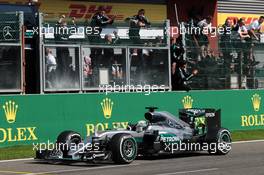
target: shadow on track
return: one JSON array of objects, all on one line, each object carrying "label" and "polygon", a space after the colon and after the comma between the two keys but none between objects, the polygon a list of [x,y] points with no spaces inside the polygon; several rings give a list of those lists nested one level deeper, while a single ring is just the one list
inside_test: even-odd
[{"label": "shadow on track", "polygon": [[40,164],[46,165],[44,164],[49,165],[56,165],[65,166],[65,165],[69,166],[86,167],[98,167],[112,165],[117,165],[110,161],[93,162],[77,161],[70,161],[66,160],[62,161],[50,161],[40,160],[36,160],[34,161],[27,162],[27,164],[31,164],[42,165]]},{"label": "shadow on track", "polygon": [[[27,162],[27,164],[40,164],[55,165],[59,165],[63,166],[65,165],[69,166],[88,167],[99,167],[103,166],[116,165],[111,161],[98,161],[94,162],[76,161],[65,160],[63,161],[52,161],[40,160],[37,160],[33,161]],[[187,153],[179,153],[171,155],[171,154],[160,155],[144,156],[140,155],[135,159],[138,160],[155,160],[172,159],[179,159],[189,157],[206,156],[210,156],[208,153],[198,152],[189,153],[191,152]]]},{"label": "shadow on track", "polygon": [[138,156],[136,160],[154,160],[171,159],[177,159],[189,157],[204,156],[211,156],[208,153],[204,152],[185,152],[185,153],[169,154],[158,155],[144,156]]}]

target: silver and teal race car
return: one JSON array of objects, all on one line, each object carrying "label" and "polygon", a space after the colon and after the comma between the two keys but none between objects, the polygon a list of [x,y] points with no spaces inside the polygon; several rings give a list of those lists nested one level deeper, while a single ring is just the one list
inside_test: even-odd
[{"label": "silver and teal race car", "polygon": [[148,111],[145,114],[145,119],[135,124],[130,124],[127,129],[119,129],[103,131],[98,131],[93,135],[83,139],[79,133],[72,131],[64,131],[57,137],[56,146],[54,149],[41,151],[39,149],[36,153],[36,159],[48,161],[84,161],[88,162],[109,161],[119,164],[124,164],[133,162],[138,156],[153,156],[163,154],[175,154],[181,152],[208,151],[209,154],[224,155],[228,153],[231,149],[231,135],[228,129],[221,128],[221,123],[220,110],[212,109],[179,109],[179,118],[178,118],[166,111],[155,111],[157,107],[147,107]]}]

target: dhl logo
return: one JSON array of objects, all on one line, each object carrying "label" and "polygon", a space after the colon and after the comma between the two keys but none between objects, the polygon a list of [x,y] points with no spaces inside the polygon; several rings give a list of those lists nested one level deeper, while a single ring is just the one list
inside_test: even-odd
[{"label": "dhl logo", "polygon": [[246,14],[232,13],[234,14],[226,13],[218,13],[218,25],[220,25],[224,24],[226,19],[228,18],[232,20],[234,22],[238,21],[241,17],[244,20],[246,25],[248,25],[252,23],[254,21],[259,19],[260,15],[254,14]]},{"label": "dhl logo", "polygon": [[[114,16],[111,14],[113,7],[114,6],[106,5],[87,5],[89,6],[82,4],[70,4],[69,7],[70,12],[69,13],[69,17],[82,18],[89,19],[91,18],[93,14],[102,9],[104,9],[106,13],[110,17]],[[116,20],[120,20],[124,19],[124,15],[116,15]]]},{"label": "dhl logo", "polygon": [[[77,3],[72,3],[74,4],[69,4],[68,9],[64,10],[60,12],[48,13],[50,12],[45,13],[47,14],[51,17],[55,17],[58,15],[65,15],[71,18],[74,17],[77,19],[91,19],[91,18],[95,12],[96,13],[99,10],[104,9],[107,15],[110,17],[116,16],[115,20],[124,20],[125,16],[121,14],[113,14],[113,6],[111,5],[96,5],[94,4],[88,5]],[[28,4],[22,1],[16,1],[9,3],[11,2],[6,1],[2,1],[0,0],[1,3],[14,4]],[[39,2],[35,4],[38,6],[41,8],[41,6],[42,4]]]},{"label": "dhl logo", "polygon": [[[248,25],[252,23],[254,21],[259,19],[256,17],[241,17],[245,22],[246,25]],[[233,16],[229,16],[231,17],[227,17],[229,18],[233,21],[238,21],[240,18]]]},{"label": "dhl logo", "polygon": [[[147,11],[149,19],[152,21],[163,21],[167,16],[166,5],[163,4],[161,5],[142,3],[128,3],[130,4],[124,3],[113,3],[110,1],[106,3],[101,2],[68,0],[67,1],[57,0],[40,0],[36,3],[38,7],[39,5],[40,12],[45,13],[44,20],[53,21],[58,20],[59,16],[64,15],[70,20],[70,18],[75,17],[77,21],[83,21],[91,19],[91,18],[95,12],[101,9],[104,9],[107,15],[111,17],[115,16],[115,21],[123,21],[125,18],[136,14],[138,9],[144,8]],[[0,3],[17,4],[26,4],[30,1],[26,0],[0,0]]]}]

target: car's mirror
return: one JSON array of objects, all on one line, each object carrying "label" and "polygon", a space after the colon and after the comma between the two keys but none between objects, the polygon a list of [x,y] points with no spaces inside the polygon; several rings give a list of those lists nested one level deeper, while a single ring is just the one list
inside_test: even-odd
[{"label": "car's mirror", "polygon": [[175,128],[178,129],[183,129],[183,126],[179,125],[176,125]]}]

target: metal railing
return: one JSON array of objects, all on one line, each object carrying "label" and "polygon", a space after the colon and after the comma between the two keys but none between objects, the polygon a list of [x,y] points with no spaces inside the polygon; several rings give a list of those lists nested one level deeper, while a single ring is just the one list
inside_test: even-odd
[{"label": "metal railing", "polygon": [[98,91],[111,87],[113,91],[129,91],[132,85],[136,89],[141,89],[147,86],[153,87],[155,89],[170,89],[170,60],[169,25],[169,21],[163,22],[154,25],[154,27],[140,29],[139,36],[131,39],[129,33],[130,28],[124,24],[119,26],[114,26],[103,28],[100,34],[86,34],[84,31],[90,27],[83,24],[78,24],[73,26],[67,25],[68,29],[76,30],[78,33],[72,32],[68,35],[57,32],[60,30],[56,24],[50,24],[42,20],[41,25],[42,34],[40,38],[41,52],[42,91],[45,92],[69,92]]},{"label": "metal railing", "polygon": [[[185,59],[189,62],[188,67],[189,71],[197,68],[199,72],[196,77],[192,79],[190,84],[193,89],[203,90],[218,89],[253,89],[264,88],[264,71],[263,73],[264,65],[264,41],[256,41],[252,39],[241,39],[235,30],[228,34],[217,35],[214,41],[219,41],[213,49],[210,43],[203,43],[197,35],[189,34],[184,34],[183,40],[185,51]],[[198,45],[194,37],[198,38]],[[209,37],[209,41],[213,38]]]},{"label": "metal railing", "polygon": [[0,39],[0,93],[21,93],[24,91],[23,87],[23,83],[24,73],[22,64],[24,59],[23,40],[23,23],[24,25],[23,18],[23,12],[5,13],[2,12],[0,15],[0,34],[1,32]]}]

